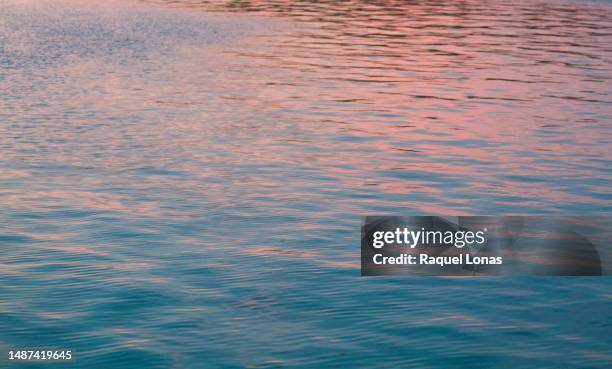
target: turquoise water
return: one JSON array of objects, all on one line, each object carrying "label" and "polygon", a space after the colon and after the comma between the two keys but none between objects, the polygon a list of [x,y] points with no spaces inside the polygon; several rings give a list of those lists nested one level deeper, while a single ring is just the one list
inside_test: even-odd
[{"label": "turquoise water", "polygon": [[[610,278],[359,278],[359,229],[362,214],[609,214],[611,209],[612,9],[606,3],[549,1],[345,2],[55,1],[6,0],[0,2],[0,268],[0,350],[33,346],[75,349],[74,368],[346,367],[603,368],[612,364],[612,298]],[[0,360],[0,367],[19,367]]]}]

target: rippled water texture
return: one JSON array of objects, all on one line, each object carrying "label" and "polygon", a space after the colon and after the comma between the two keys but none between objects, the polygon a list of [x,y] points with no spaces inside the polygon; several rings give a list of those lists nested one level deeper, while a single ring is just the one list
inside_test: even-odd
[{"label": "rippled water texture", "polygon": [[612,361],[612,296],[609,278],[504,278],[470,279],[358,278],[360,216],[368,214],[603,214],[612,211],[612,6],[606,2],[524,1],[292,1],[180,2],[0,0],[0,349],[37,346],[74,348],[79,368],[340,367],[498,367],[511,368],[608,367]]}]

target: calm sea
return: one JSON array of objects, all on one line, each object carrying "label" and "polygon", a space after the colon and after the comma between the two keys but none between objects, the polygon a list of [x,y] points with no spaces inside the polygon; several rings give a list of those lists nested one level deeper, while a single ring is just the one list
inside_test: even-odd
[{"label": "calm sea", "polygon": [[[402,1],[174,1],[0,0],[0,350],[35,347],[75,349],[77,362],[61,367],[94,369],[148,368],[327,368],[352,367],[401,368],[603,368],[612,366],[612,280],[608,278],[359,278],[360,216],[370,214],[555,214],[610,214],[612,208],[612,7],[611,3],[524,0]],[[17,368],[2,357],[0,367]]]}]

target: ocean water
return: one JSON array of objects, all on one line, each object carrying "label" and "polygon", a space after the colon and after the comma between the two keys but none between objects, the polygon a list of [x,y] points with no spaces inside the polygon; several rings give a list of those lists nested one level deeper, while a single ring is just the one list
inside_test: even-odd
[{"label": "ocean water", "polygon": [[[555,214],[609,214],[612,209],[612,7],[608,2],[526,1],[227,1],[174,1],[0,0],[0,350],[42,347],[75,349],[76,361],[61,368],[200,368],[365,367],[388,368],[603,368],[612,366],[612,284],[610,278],[359,278],[360,216],[372,214]],[[0,367],[20,367],[1,358]]]}]

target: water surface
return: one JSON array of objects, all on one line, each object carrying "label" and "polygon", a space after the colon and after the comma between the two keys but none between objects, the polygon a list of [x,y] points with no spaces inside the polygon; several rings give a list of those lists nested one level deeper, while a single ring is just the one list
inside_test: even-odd
[{"label": "water surface", "polygon": [[608,278],[367,279],[358,277],[360,216],[367,214],[606,214],[611,210],[612,8],[604,2],[524,1],[285,2],[281,1],[202,2],[196,1],[121,2],[8,0],[0,2],[0,279],[0,347],[51,346],[77,350],[76,368],[179,367],[472,367],[606,367],[611,361],[612,295]]}]

